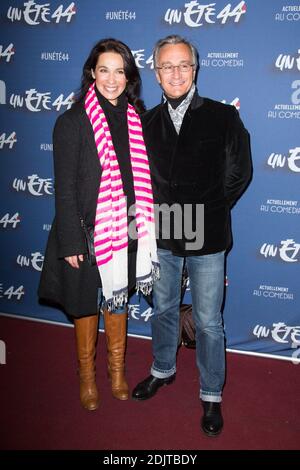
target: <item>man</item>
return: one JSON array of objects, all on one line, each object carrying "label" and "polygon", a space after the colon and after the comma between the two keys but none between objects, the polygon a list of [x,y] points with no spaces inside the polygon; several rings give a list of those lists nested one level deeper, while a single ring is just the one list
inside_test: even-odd
[{"label": "man", "polygon": [[[203,431],[210,436],[219,435],[223,426],[221,407],[222,393],[225,377],[225,356],[224,333],[221,310],[224,288],[224,265],[225,251],[231,246],[230,208],[242,194],[251,177],[251,166],[249,136],[233,106],[227,105],[199,96],[194,83],[197,67],[197,52],[191,44],[179,36],[175,35],[159,40],[154,49],[154,65],[157,79],[163,90],[163,102],[145,114],[143,120],[144,135],[150,163],[155,203],[159,205],[162,218],[159,225],[158,245],[161,276],[155,285],[153,294],[154,314],[151,319],[154,360],[150,376],[136,386],[131,396],[137,400],[146,400],[153,396],[161,386],[170,384],[175,380],[179,325],[179,311],[182,271],[185,260],[189,276],[193,313],[196,329],[196,359],[201,378],[200,396],[204,411],[201,423]],[[172,217],[167,213],[166,206],[176,210]],[[171,223],[171,229],[166,231],[166,217]],[[193,234],[195,242],[190,242]]]}]

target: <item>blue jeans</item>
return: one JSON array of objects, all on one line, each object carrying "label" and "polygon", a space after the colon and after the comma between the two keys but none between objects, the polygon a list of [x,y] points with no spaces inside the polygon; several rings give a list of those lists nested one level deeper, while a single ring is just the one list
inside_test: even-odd
[{"label": "blue jeans", "polygon": [[[225,379],[225,354],[224,333],[221,310],[224,290],[224,261],[225,251],[219,253],[200,256],[191,256],[186,258],[191,291],[193,316],[196,328],[196,360],[200,375],[200,398],[205,401],[220,402]],[[154,359],[150,373],[157,378],[167,378],[176,372],[176,357],[178,344],[179,326],[179,310],[182,273],[184,258],[173,255],[171,251],[159,249],[158,254],[161,270],[160,280],[155,283],[153,291],[154,314],[151,318],[153,351]]]}]

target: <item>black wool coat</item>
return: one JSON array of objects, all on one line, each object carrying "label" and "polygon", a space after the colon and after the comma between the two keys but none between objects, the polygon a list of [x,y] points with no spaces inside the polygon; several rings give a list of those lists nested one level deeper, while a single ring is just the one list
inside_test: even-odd
[{"label": "black wool coat", "polygon": [[74,269],[65,261],[64,257],[87,252],[82,228],[80,222],[80,214],[87,225],[94,225],[98,192],[101,175],[101,169],[94,138],[93,130],[82,103],[76,103],[72,108],[59,116],[54,127],[53,140],[55,187],[55,216],[49,236],[38,292],[39,297],[60,305],[67,314],[73,317],[80,317],[95,314],[97,310],[97,293],[101,283],[97,266],[90,266],[85,258],[78,269]]},{"label": "black wool coat", "polygon": [[[150,165],[154,198],[156,208],[178,205],[182,218],[173,223],[174,218],[170,217],[170,235],[162,227],[162,220],[166,221],[167,215],[165,211],[159,209],[156,219],[159,229],[158,247],[170,250],[175,254],[181,256],[195,256],[215,253],[229,248],[231,244],[230,209],[244,191],[250,180],[252,171],[249,136],[235,108],[207,98],[201,98],[196,91],[190,105],[186,112],[178,136],[169,114],[167,103],[163,103],[148,111],[142,117],[143,131]],[[187,232],[185,227],[204,231],[204,242],[202,248],[194,245],[187,247],[193,240]],[[196,205],[204,204],[204,224],[196,225]],[[182,229],[182,237],[178,231],[179,224]]]}]

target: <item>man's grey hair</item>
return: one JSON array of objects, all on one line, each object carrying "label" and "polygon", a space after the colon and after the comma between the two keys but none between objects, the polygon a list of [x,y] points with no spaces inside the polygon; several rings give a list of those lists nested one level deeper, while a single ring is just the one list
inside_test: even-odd
[{"label": "man's grey hair", "polygon": [[197,68],[198,64],[198,53],[195,47],[189,41],[182,37],[178,35],[170,35],[157,41],[154,48],[153,56],[154,64],[154,68],[156,68],[158,64],[157,62],[159,53],[161,48],[166,45],[170,44],[173,45],[180,44],[184,44],[189,47],[190,50],[192,55],[194,65],[195,63],[195,68]]}]

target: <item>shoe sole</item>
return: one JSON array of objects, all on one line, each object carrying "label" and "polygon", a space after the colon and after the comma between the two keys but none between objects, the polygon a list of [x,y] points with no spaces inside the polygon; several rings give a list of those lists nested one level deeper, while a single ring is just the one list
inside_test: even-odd
[{"label": "shoe sole", "polygon": [[213,432],[206,430],[202,425],[201,428],[205,435],[209,437],[216,437],[220,435],[223,429],[223,426],[219,431],[215,432]]}]

